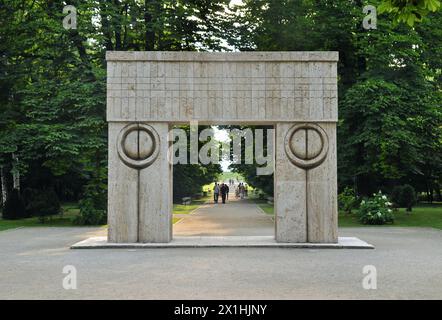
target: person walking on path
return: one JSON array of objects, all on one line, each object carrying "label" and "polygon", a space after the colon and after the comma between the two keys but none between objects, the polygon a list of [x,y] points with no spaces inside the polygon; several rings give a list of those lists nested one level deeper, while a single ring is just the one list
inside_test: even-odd
[{"label": "person walking on path", "polygon": [[226,199],[229,200],[229,193],[230,189],[228,185],[224,185],[226,186]]},{"label": "person walking on path", "polygon": [[220,188],[221,195],[222,199],[222,203],[225,204],[226,200],[227,192],[228,188],[226,184],[223,183]]},{"label": "person walking on path", "polygon": [[219,194],[220,192],[220,188],[217,182],[215,182],[215,185],[213,189],[214,193],[214,202],[217,203],[218,203]]},{"label": "person walking on path", "polygon": [[245,191],[243,183],[240,183],[239,188],[240,198],[243,199],[244,199],[244,195]]}]

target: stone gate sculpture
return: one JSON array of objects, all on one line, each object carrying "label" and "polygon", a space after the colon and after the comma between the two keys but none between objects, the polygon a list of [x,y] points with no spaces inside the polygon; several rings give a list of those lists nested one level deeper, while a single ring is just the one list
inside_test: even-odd
[{"label": "stone gate sculpture", "polygon": [[152,242],[168,242],[172,240],[172,167],[167,158],[170,141],[169,130],[174,124],[182,124],[194,121],[205,124],[262,124],[273,125],[275,129],[275,180],[275,238],[278,242],[301,243],[337,243],[337,180],[336,147],[337,99],[337,52],[250,52],[236,53],[168,52],[107,52],[107,119],[109,123],[108,230],[108,241],[119,243]]}]

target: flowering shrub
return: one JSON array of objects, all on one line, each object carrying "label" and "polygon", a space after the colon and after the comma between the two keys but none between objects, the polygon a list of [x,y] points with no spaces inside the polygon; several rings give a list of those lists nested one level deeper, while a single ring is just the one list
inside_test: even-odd
[{"label": "flowering shrub", "polygon": [[344,211],[347,214],[351,214],[352,210],[353,209],[357,208],[358,202],[354,192],[352,188],[346,187],[338,196],[338,205],[339,209]]},{"label": "flowering shrub", "polygon": [[379,225],[387,223],[394,223],[394,217],[393,213],[391,209],[392,203],[389,202],[388,198],[379,191],[379,193],[373,195],[373,197],[365,201],[362,201],[358,211],[358,216],[361,223],[366,224],[375,225]]}]

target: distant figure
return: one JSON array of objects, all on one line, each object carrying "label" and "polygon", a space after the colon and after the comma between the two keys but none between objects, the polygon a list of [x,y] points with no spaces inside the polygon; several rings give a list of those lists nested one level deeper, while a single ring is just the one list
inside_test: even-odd
[{"label": "distant figure", "polygon": [[244,193],[245,197],[248,197],[248,188],[247,184],[244,184]]},{"label": "distant figure", "polygon": [[226,185],[226,197],[228,201],[229,199],[229,193],[230,189],[228,185]]},{"label": "distant figure", "polygon": [[213,189],[214,193],[214,202],[217,203],[218,203],[219,194],[220,192],[220,188],[217,182],[215,182],[215,185]]},{"label": "distant figure", "polygon": [[241,200],[242,199],[244,199],[244,194],[245,190],[244,192],[244,187],[243,183],[240,183],[238,189],[239,187],[239,192]]},{"label": "distant figure", "polygon": [[220,188],[221,195],[222,199],[222,203],[225,204],[228,191],[228,187],[227,185],[223,183]]}]

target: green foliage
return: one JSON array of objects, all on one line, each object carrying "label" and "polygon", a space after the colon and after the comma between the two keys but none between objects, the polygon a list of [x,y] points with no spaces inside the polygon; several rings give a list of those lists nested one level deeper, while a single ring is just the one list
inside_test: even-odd
[{"label": "green foliage", "polygon": [[47,188],[49,189],[37,190],[32,190],[28,192],[28,196],[26,198],[26,210],[27,216],[38,216],[40,221],[40,222],[44,223],[47,216],[51,216],[59,214],[61,210],[61,207],[59,199],[53,188]]},{"label": "green foliage", "polygon": [[406,184],[402,186],[396,186],[393,190],[391,195],[391,199],[395,207],[399,207],[406,208],[407,212],[408,212],[412,211],[412,207],[416,204],[417,200],[417,196],[415,190],[411,185],[407,184]]},{"label": "green foliage", "polygon": [[384,21],[380,21],[376,32],[363,32],[357,36],[355,43],[358,49],[360,75],[354,78],[354,83],[341,93],[339,111],[341,119],[338,130],[339,141],[338,148],[338,160],[340,184],[348,185],[356,183],[360,194],[368,195],[390,180],[401,181],[414,181],[415,187],[426,188],[430,185],[436,185],[442,173],[442,129],[439,125],[442,121],[442,114],[439,107],[441,98],[440,84],[438,80],[442,60],[437,58],[439,55],[426,54],[432,51],[429,41],[433,41],[440,47],[442,33],[431,32],[430,25],[434,28],[442,21],[439,12],[412,30],[400,25],[395,27]]},{"label": "green foliage", "polygon": [[373,172],[386,178],[400,178],[409,173],[415,171],[422,158],[420,151],[422,146],[420,133],[417,127],[416,116],[416,111],[421,108],[418,104],[424,102],[415,96],[416,92],[410,93],[409,88],[405,88],[393,82],[377,79],[371,79],[358,83],[348,90],[341,103],[342,107],[341,114],[345,119],[340,128],[343,132],[354,132],[343,142],[342,150],[348,149],[342,153],[343,157],[348,157],[348,162],[357,162],[359,174],[369,174]]},{"label": "green foliage", "polygon": [[[394,211],[394,224],[388,225],[394,227],[422,227],[431,228],[442,229],[442,204],[435,204],[431,205],[427,204],[420,204],[413,208],[414,214],[407,213],[405,209],[399,209],[396,211]],[[340,215],[338,220],[339,224],[339,227],[354,227],[367,226],[360,223],[356,216],[352,215],[344,215]]]},{"label": "green foliage", "polygon": [[259,192],[258,195],[258,199],[261,200],[265,200],[266,196],[265,193],[261,192]]},{"label": "green foliage", "polygon": [[394,216],[391,209],[391,204],[388,200],[387,196],[383,195],[380,191],[378,193],[374,194],[372,198],[362,201],[358,210],[358,218],[361,223],[365,224],[376,225],[380,225],[394,222]]},{"label": "green foliage", "polygon": [[24,201],[19,192],[17,189],[13,189],[8,195],[8,197],[4,205],[3,210],[3,219],[8,219],[12,220],[24,218],[26,216],[25,207]]},{"label": "green foliage", "polygon": [[106,223],[107,217],[106,210],[101,209],[97,209],[93,199],[89,198],[86,198],[79,201],[80,211],[79,215],[74,218],[74,224],[83,225],[101,225]]},{"label": "green foliage", "polygon": [[103,161],[107,152],[105,112],[105,74],[103,61],[96,58],[104,53],[85,40],[94,38],[91,22],[90,2],[75,3],[79,12],[78,30],[66,31],[61,24],[63,3],[50,1],[9,1],[2,5],[0,12],[0,56],[0,84],[2,88],[0,96],[0,160],[7,164],[11,161],[9,155],[13,149],[19,160],[14,169],[20,172],[22,188],[43,189],[50,185],[56,186],[57,192],[77,197],[83,186],[94,174],[97,154]]},{"label": "green foliage", "polygon": [[[258,188],[266,194],[272,196],[274,192],[274,175],[257,175],[257,168],[266,166],[264,165],[260,165],[256,162],[256,158],[253,159],[254,164],[245,164],[243,160],[242,163],[232,163],[230,167],[232,171],[240,174],[248,184],[254,188]],[[237,129],[242,130],[248,128],[252,129],[254,138],[255,136],[254,129],[263,129],[263,139],[264,137],[263,149],[265,156],[267,153],[267,141],[270,137],[267,136],[268,132],[267,129],[274,129],[269,126],[243,126],[239,127],[235,126],[227,126],[230,130]],[[246,144],[243,138],[240,142],[238,138],[238,143],[242,142],[241,143],[241,159],[245,159],[245,150]],[[233,158],[230,160],[234,160]]]},{"label": "green foliage", "polygon": [[[105,50],[218,50],[227,48],[221,38],[225,35],[228,16],[221,14],[229,1],[174,1],[170,0],[154,1],[75,1],[68,3],[76,6],[78,14],[77,30],[65,30],[62,25],[64,2],[38,0],[26,1],[5,1],[0,8],[0,163],[20,172],[23,188],[39,189],[49,185],[57,186],[56,191],[74,201],[80,197],[87,198],[94,210],[102,210],[106,202],[107,150],[107,126],[105,118],[106,69]],[[212,169],[197,166],[185,173],[187,177],[210,175]],[[183,181],[193,187],[206,180],[198,178]],[[17,155],[20,163],[12,163],[11,152]],[[181,185],[180,190],[187,190],[186,185]],[[181,168],[176,168],[178,177]]]},{"label": "green foliage", "polygon": [[399,201],[401,194],[402,190],[402,186],[399,185],[394,187],[389,195],[392,203],[392,207],[394,208],[398,208],[401,206],[399,205],[400,199]]},{"label": "green foliage", "polygon": [[102,176],[105,172],[105,165],[101,166],[97,166],[98,171],[86,186],[83,194],[83,198],[79,201],[80,212],[78,216],[75,217],[74,223],[80,225],[98,225],[105,224],[107,220],[107,189],[106,178]]},{"label": "green foliage", "polygon": [[[174,201],[179,202],[183,196],[184,197],[193,196],[198,193],[201,193],[203,185],[209,184],[216,180],[218,176],[222,171],[220,164],[212,163],[206,165],[200,164],[190,164],[190,156],[187,160],[188,164],[176,164],[173,168],[173,195]],[[190,136],[190,126],[181,126],[180,129],[184,129],[187,134],[187,139],[188,143],[187,150],[189,150]],[[200,132],[206,128],[205,126],[199,126],[198,128]],[[203,144],[203,142],[199,142],[199,149]]]},{"label": "green foliage", "polygon": [[209,183],[215,181],[218,175],[221,171],[220,165],[208,165],[204,166],[197,164],[178,164],[174,166],[173,173],[174,178],[173,191],[173,196],[175,201],[179,201],[182,197],[191,196],[202,192],[202,186]]},{"label": "green foliage", "polygon": [[347,187],[339,194],[338,195],[338,208],[348,214],[351,214],[352,210],[356,208],[358,204],[358,200],[353,189],[349,187]]},{"label": "green foliage", "polygon": [[[394,24],[391,14],[378,19],[378,29],[369,31],[364,30],[361,25],[363,17],[362,8],[368,2],[343,0],[331,1],[287,1],[245,0],[243,5],[236,8],[236,36],[229,38],[228,42],[244,51],[255,50],[261,51],[286,50],[339,50],[338,78],[339,83],[338,174],[340,188],[356,185],[358,195],[369,195],[389,181],[412,181],[415,188],[420,190],[437,189],[442,175],[442,114],[440,108],[441,95],[442,55],[441,10],[428,14],[427,18],[411,29],[402,24]],[[249,181],[254,174],[256,165],[249,166],[243,165],[237,168]],[[269,176],[262,184],[269,186],[274,185]]]},{"label": "green foliage", "polygon": [[[263,0],[244,0],[242,5],[225,10],[230,0],[204,1],[132,1],[72,1],[78,10],[78,30],[66,30],[61,26],[63,2],[36,0],[3,1],[0,11],[0,159],[8,176],[12,171],[20,172],[22,188],[42,189],[53,185],[59,197],[88,198],[94,210],[105,210],[106,197],[107,131],[105,116],[106,71],[105,50],[229,50],[233,47],[242,51],[307,50],[336,50],[340,52],[339,71],[339,93],[338,164],[340,188],[355,184],[358,195],[367,195],[392,181],[396,183],[411,183],[416,190],[430,194],[440,189],[442,172],[442,113],[440,108],[442,75],[442,17],[439,0],[380,0],[380,11],[388,13],[378,20],[378,29],[367,31],[362,28],[362,7],[367,1],[344,0],[326,1],[296,0],[277,1]],[[220,168],[216,166],[179,166],[174,167],[175,196],[198,192],[200,185],[213,180]],[[273,176],[256,176],[256,163],[252,165],[234,165],[234,170],[241,173],[247,181],[271,195],[273,191]],[[412,29],[396,21],[412,23],[420,20]],[[12,151],[20,161],[12,161]]]},{"label": "green foliage", "polygon": [[273,180],[275,175],[256,175],[256,168],[260,165],[254,164],[233,164],[229,166],[236,172],[240,173],[244,178],[247,183],[254,188],[257,188],[261,190],[266,194],[272,196],[274,192],[274,184]]},{"label": "green foliage", "polygon": [[442,3],[438,0],[382,0],[378,8],[379,13],[387,12],[392,14],[396,22],[401,22],[406,23],[410,26],[412,26],[417,22],[421,22],[423,18],[431,12],[434,12],[440,9]]}]

